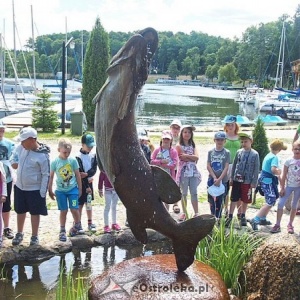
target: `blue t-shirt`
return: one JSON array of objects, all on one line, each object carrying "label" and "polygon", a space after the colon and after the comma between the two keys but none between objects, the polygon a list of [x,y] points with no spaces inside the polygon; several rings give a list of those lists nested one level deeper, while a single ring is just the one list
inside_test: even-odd
[{"label": "blue t-shirt", "polygon": [[[262,170],[267,172],[273,174],[272,171],[272,167],[276,167],[279,168],[279,160],[277,156],[271,152],[265,156],[265,157],[262,164]],[[270,178],[264,178],[262,181],[263,183],[268,184],[272,183],[272,179]]]},{"label": "blue t-shirt", "polygon": [[56,176],[56,189],[59,191],[63,192],[67,192],[74,188],[75,187],[77,187],[77,182],[76,178],[75,171],[79,169],[79,167],[78,163],[76,159],[72,157],[68,157],[67,159],[62,159],[58,157],[51,162],[50,170],[55,172]]}]

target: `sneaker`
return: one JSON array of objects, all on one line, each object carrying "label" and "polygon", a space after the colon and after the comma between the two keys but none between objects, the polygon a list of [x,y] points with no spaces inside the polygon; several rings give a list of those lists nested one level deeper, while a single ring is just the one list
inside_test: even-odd
[{"label": "sneaker", "polygon": [[59,241],[64,242],[68,241],[67,240],[66,232],[65,231],[61,231],[59,234]]},{"label": "sneaker", "polygon": [[81,235],[85,233],[80,224],[80,226],[76,226],[76,225],[72,227],[69,231],[69,235],[72,237],[73,237],[77,235]]},{"label": "sneaker", "polygon": [[34,245],[38,245],[39,243],[39,241],[38,236],[32,236],[30,241],[30,245],[33,246]]},{"label": "sneaker", "polygon": [[111,230],[109,226],[105,226],[104,229],[104,233],[111,233]]},{"label": "sneaker", "polygon": [[197,217],[201,215],[199,213],[195,213],[193,217],[194,218],[196,218]]},{"label": "sneaker", "polygon": [[94,233],[98,230],[96,230],[96,225],[94,224],[88,224],[88,230],[92,232],[93,233]]},{"label": "sneaker", "polygon": [[18,245],[22,242],[24,234],[19,232],[18,232],[12,240],[12,245]]},{"label": "sneaker", "polygon": [[251,219],[250,222],[251,226],[254,231],[258,231],[258,223],[256,223],[254,219]]},{"label": "sneaker", "polygon": [[13,236],[13,231],[9,228],[5,228],[3,232],[3,234],[6,238],[11,239],[13,239],[14,235]]},{"label": "sneaker", "polygon": [[76,225],[74,225],[74,227],[77,231],[77,233],[78,235],[85,234],[85,232],[82,227],[80,223]]},{"label": "sneaker", "polygon": [[261,219],[259,223],[259,225],[272,225],[272,222],[268,220],[264,219]]},{"label": "sneaker", "polygon": [[272,233],[277,233],[281,231],[280,226],[280,225],[275,224],[270,231]]},{"label": "sneaker", "polygon": [[247,226],[247,221],[245,217],[241,217],[240,221],[240,225],[243,226]]},{"label": "sneaker", "polygon": [[290,224],[288,224],[287,229],[288,233],[290,234],[294,234],[294,227]]},{"label": "sneaker", "polygon": [[112,230],[117,231],[121,231],[122,230],[120,226],[117,224],[112,224]]},{"label": "sneaker", "polygon": [[225,220],[225,227],[230,227],[231,221],[232,223],[232,218],[227,217]]}]

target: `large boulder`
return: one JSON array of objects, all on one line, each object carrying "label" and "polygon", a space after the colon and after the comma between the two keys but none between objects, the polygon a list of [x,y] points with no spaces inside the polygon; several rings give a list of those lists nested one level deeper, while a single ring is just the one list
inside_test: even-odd
[{"label": "large boulder", "polygon": [[203,263],[196,261],[184,272],[179,272],[176,265],[174,254],[163,254],[145,257],[140,257],[125,261],[113,266],[92,281],[92,285],[89,291],[89,299],[124,299],[184,299],[229,300],[230,298],[225,284],[217,271]]},{"label": "large boulder", "polygon": [[300,299],[300,287],[299,283],[300,273],[300,246],[298,237],[284,233],[279,233],[273,235],[264,242],[255,252],[250,261],[245,267],[245,270],[246,286],[244,281],[245,279],[241,279],[241,285],[246,287],[245,288],[246,299],[253,300]]}]

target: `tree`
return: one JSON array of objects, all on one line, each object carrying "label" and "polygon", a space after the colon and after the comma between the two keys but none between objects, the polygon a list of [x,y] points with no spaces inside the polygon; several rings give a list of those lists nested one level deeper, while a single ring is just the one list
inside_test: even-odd
[{"label": "tree", "polygon": [[84,62],[83,73],[82,96],[83,110],[86,116],[87,120],[88,126],[93,128],[94,124],[95,105],[91,102],[97,93],[104,84],[107,77],[106,70],[109,64],[109,39],[108,35],[102,26],[99,17],[96,20],[95,25],[91,33],[90,38],[88,42],[87,49]]},{"label": "tree", "polygon": [[199,48],[198,47],[194,47],[192,48],[187,50],[187,57],[190,57],[191,61],[190,69],[190,73],[191,79],[197,79],[197,76],[199,72],[200,54]]},{"label": "tree", "polygon": [[227,64],[219,69],[218,74],[219,82],[221,82],[225,81],[230,82],[234,81],[237,77],[236,72],[237,74],[237,71],[233,63],[227,63]]},{"label": "tree", "polygon": [[51,98],[51,93],[47,93],[44,89],[41,93],[36,96],[40,97],[35,101],[35,107],[32,111],[32,125],[33,127],[38,129],[42,129],[43,132],[55,132],[59,125],[59,123],[57,114],[58,113],[54,110],[50,108],[53,107],[55,103],[49,100],[50,96]]},{"label": "tree", "polygon": [[172,79],[176,79],[176,78],[179,74],[179,72],[177,68],[177,65],[175,60],[174,61],[173,59],[169,65],[167,72],[168,76]]},{"label": "tree", "polygon": [[257,118],[257,121],[254,129],[252,133],[253,135],[253,141],[252,148],[256,150],[258,152],[260,159],[260,171],[261,169],[263,160],[265,156],[269,153],[268,140],[266,136],[265,127],[264,129],[264,124],[261,118]]}]

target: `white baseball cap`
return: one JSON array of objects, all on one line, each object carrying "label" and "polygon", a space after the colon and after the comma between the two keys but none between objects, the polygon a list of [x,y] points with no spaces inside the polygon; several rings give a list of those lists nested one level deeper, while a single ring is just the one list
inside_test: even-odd
[{"label": "white baseball cap", "polygon": [[207,190],[208,193],[213,197],[217,197],[221,195],[225,192],[225,186],[222,184],[221,184],[218,186],[217,186],[213,184],[213,185],[210,186]]},{"label": "white baseball cap", "polygon": [[30,127],[25,127],[20,130],[19,135],[17,138],[17,140],[21,142],[24,141],[29,138],[37,138],[37,132],[34,128]]},{"label": "white baseball cap", "polygon": [[182,125],[181,121],[178,119],[174,119],[171,124],[170,127],[173,125],[177,125],[177,126],[181,127]]}]

